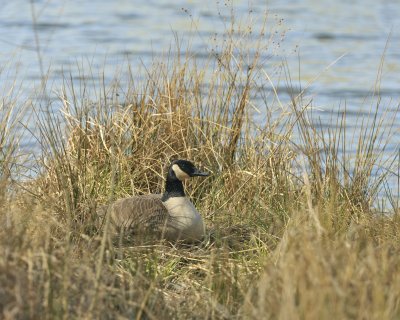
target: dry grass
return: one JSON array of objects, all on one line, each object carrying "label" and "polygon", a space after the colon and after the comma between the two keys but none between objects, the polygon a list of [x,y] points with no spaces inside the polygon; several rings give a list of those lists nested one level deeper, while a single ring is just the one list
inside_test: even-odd
[{"label": "dry grass", "polygon": [[[338,129],[321,132],[313,125],[302,93],[293,95],[291,105],[281,106],[277,94],[270,99],[264,95],[270,80],[264,76],[262,53],[271,48],[263,27],[258,34],[257,46],[252,46],[255,31],[248,28],[227,31],[217,55],[211,54],[206,68],[197,66],[198,62],[190,53],[171,55],[147,70],[139,82],[134,76],[125,87],[117,83],[108,88],[102,84],[91,87],[83,79],[78,89],[75,82],[66,80],[57,100],[62,106],[60,113],[50,112],[52,104],[37,109],[38,140],[41,152],[37,165],[41,169],[36,177],[17,187],[10,178],[10,167],[18,160],[16,132],[11,130],[16,122],[9,115],[14,111],[14,104],[2,104],[0,125],[2,194],[0,216],[0,317],[6,319],[126,319],[298,319],[395,319],[400,317],[400,282],[399,239],[400,223],[397,213],[381,216],[374,207],[378,190],[385,182],[385,174],[374,177],[374,167],[379,166],[398,171],[381,160],[384,138],[390,139],[390,126],[382,126],[390,120],[380,116],[382,107],[378,102],[368,124],[360,127],[360,138],[355,147],[348,145],[349,138],[346,134],[345,113],[337,116]],[[193,247],[163,243],[139,246],[128,242],[119,243],[98,226],[95,213],[98,205],[126,196],[161,191],[167,162],[174,158],[186,158],[200,164],[213,174],[209,179],[191,182],[187,189],[206,221],[209,235],[201,245]],[[263,97],[268,110],[281,109],[280,115],[268,117],[264,124],[253,120],[255,97]],[[353,147],[358,151],[352,160],[343,150]],[[292,139],[294,134],[302,138],[295,144]]]}]

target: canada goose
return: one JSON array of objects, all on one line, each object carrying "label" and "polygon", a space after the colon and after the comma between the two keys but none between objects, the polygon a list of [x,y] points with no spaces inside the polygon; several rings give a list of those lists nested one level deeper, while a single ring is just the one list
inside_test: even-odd
[{"label": "canada goose", "polygon": [[145,236],[151,236],[160,238],[164,238],[171,241],[181,240],[190,242],[201,240],[205,233],[205,227],[201,216],[184,192],[183,181],[196,176],[208,176],[209,174],[198,170],[190,161],[182,160],[175,160],[170,164],[167,175],[165,186],[165,192],[162,194],[152,194],[120,199],[109,206],[102,208],[102,216],[110,211],[111,224],[125,232],[131,232],[141,238]]}]

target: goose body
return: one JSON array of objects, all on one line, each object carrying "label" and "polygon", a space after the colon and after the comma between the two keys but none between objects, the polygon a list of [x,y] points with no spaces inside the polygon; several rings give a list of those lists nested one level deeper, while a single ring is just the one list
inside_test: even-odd
[{"label": "goose body", "polygon": [[209,174],[199,171],[191,162],[184,160],[177,160],[172,162],[169,168],[166,181],[165,190],[164,194],[152,194],[120,199],[109,206],[103,207],[101,215],[104,215],[109,212],[112,225],[118,229],[131,233],[139,237],[146,236],[150,236],[158,238],[164,238],[171,241],[181,240],[186,241],[197,241],[202,239],[205,233],[205,229],[202,217],[190,200],[185,194],[182,181],[195,176],[206,176]]}]

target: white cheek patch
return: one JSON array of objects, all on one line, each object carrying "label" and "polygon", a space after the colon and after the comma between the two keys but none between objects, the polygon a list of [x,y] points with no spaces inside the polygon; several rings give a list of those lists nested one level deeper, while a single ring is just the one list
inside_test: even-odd
[{"label": "white cheek patch", "polygon": [[180,169],[178,165],[174,164],[172,167],[172,169],[174,172],[177,178],[181,181],[187,180],[191,177],[181,169]]}]

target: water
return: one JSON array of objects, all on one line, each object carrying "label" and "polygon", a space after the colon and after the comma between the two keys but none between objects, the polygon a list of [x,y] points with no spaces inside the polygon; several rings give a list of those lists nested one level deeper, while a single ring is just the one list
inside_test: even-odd
[{"label": "water", "polygon": [[[308,0],[302,1],[285,1],[271,0],[266,7],[264,1],[254,1],[251,5],[255,16],[261,16],[266,8],[283,19],[285,26],[291,30],[286,33],[280,54],[287,59],[292,70],[297,73],[299,60],[295,49],[299,47],[302,82],[310,81],[320,75],[312,85],[313,91],[322,101],[334,104],[343,99],[354,100],[367,96],[374,84],[380,62],[387,40],[391,35],[385,57],[384,75],[382,80],[381,93],[384,97],[399,98],[400,84],[400,7],[396,0],[374,1],[327,1]],[[214,32],[222,29],[221,19],[218,15],[219,10],[226,15],[230,13],[223,2],[194,0],[190,1],[142,1],[138,3],[128,0],[107,1],[99,0],[82,2],[77,0],[63,1],[34,1],[37,31],[44,72],[50,67],[54,74],[61,74],[63,70],[75,70],[77,62],[87,59],[100,69],[105,65],[107,71],[129,59],[132,63],[149,62],[152,56],[167,50],[174,41],[173,30],[181,36],[193,34],[193,49],[202,52]],[[40,71],[33,28],[31,3],[27,0],[6,1],[0,10],[0,62],[3,67],[13,57],[18,63],[18,70],[27,80],[40,80]],[[235,14],[239,19],[247,14],[249,8],[246,1],[240,1],[235,7]],[[197,32],[192,31],[190,14],[197,23]],[[343,55],[327,72],[323,70]]]},{"label": "water", "polygon": [[[215,32],[223,30],[224,19],[230,15],[230,6],[225,6],[225,1],[203,0],[178,0],[174,1],[160,0],[137,1],[125,0],[108,1],[104,0],[82,1],[39,0],[31,2],[27,0],[15,0],[2,3],[0,10],[0,92],[5,91],[9,82],[15,79],[24,79],[21,94],[40,84],[41,74],[51,70],[50,86],[57,91],[64,73],[71,73],[73,78],[81,77],[80,66],[90,64],[92,77],[99,76],[104,71],[106,79],[112,79],[116,69],[125,67],[127,61],[134,66],[150,63],[154,57],[161,56],[174,42],[174,31],[183,39],[190,38],[192,42],[192,50],[200,57],[208,54],[210,40]],[[316,116],[324,127],[333,126],[329,112],[346,104],[349,128],[356,131],[359,126],[354,120],[360,115],[368,114],[370,105],[365,99],[370,96],[375,84],[381,60],[384,54],[384,61],[380,86],[381,104],[394,111],[400,100],[400,6],[397,0],[365,0],[345,1],[291,0],[250,1],[255,26],[260,23],[265,9],[269,9],[270,27],[283,20],[281,30],[289,29],[272,59],[272,66],[286,60],[293,79],[308,89],[308,96],[313,98]],[[247,18],[249,9],[248,1],[235,1],[234,11],[237,20]],[[395,131],[388,149],[391,152],[396,151],[400,140],[399,119],[395,119]],[[282,100],[287,102],[287,97],[282,93]],[[32,11],[36,20],[34,29]],[[197,27],[193,29],[193,21]]]}]

